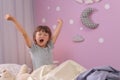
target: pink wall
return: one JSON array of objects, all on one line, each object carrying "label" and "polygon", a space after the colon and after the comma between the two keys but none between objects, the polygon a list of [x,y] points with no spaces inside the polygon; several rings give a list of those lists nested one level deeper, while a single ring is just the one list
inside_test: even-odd
[{"label": "pink wall", "polygon": [[[66,60],[71,59],[72,59],[79,63],[87,68],[91,68],[95,66],[109,65],[114,67],[120,69],[120,63],[119,65],[120,59],[120,34],[120,12],[118,8],[120,8],[117,6],[120,6],[120,0],[102,0],[101,2],[90,5],[82,4],[77,3],[75,0],[34,0],[34,12],[36,22],[35,25],[44,24],[45,24],[51,27],[52,31],[57,22],[57,18],[62,18],[64,22],[62,30],[60,35],[55,45],[54,52],[55,61],[56,60],[60,61],[60,63]],[[89,29],[82,25],[80,18],[81,13],[86,7],[91,7],[97,9],[97,11],[93,13],[91,17],[94,22],[99,23],[99,27],[98,28],[93,30]],[[72,41],[72,39],[76,34],[81,35],[85,38],[85,41],[84,42],[76,43]],[[105,9],[105,6],[108,6],[109,9]],[[72,23],[69,23],[73,21],[73,25]]]}]

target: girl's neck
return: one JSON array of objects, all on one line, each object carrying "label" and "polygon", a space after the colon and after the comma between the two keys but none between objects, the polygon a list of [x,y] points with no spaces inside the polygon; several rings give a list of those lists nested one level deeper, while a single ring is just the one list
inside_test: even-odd
[{"label": "girl's neck", "polygon": [[38,46],[42,48],[46,48],[48,46],[46,45],[41,46],[37,44]]}]

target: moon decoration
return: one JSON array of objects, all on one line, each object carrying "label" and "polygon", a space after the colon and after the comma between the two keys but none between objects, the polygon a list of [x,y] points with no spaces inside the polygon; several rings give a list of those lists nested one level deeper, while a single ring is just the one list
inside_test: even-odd
[{"label": "moon decoration", "polygon": [[73,38],[73,42],[82,42],[86,39],[83,38],[83,36],[77,34],[77,36],[76,34]]},{"label": "moon decoration", "polygon": [[81,20],[82,24],[91,29],[93,29],[97,28],[99,24],[94,23],[90,18],[90,17],[94,11],[96,9],[91,8],[87,8],[84,10],[83,11],[80,18],[81,18]]}]

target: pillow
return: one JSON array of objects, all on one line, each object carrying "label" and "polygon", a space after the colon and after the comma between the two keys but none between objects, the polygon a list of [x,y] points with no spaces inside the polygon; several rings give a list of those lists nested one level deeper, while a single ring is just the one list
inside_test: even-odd
[{"label": "pillow", "polygon": [[[0,64],[0,72],[1,72],[6,69],[7,70],[10,72],[12,73],[10,74],[16,75],[17,75],[17,74],[19,71],[22,65],[16,64]],[[29,72],[31,72],[31,69],[29,67]]]}]

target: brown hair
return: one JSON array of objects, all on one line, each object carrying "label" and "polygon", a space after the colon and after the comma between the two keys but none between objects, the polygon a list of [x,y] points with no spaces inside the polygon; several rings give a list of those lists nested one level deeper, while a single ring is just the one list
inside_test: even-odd
[{"label": "brown hair", "polygon": [[49,27],[48,26],[44,26],[40,25],[41,26],[38,26],[35,30],[33,34],[33,40],[35,44],[37,44],[36,40],[35,36],[36,38],[36,33],[40,31],[41,31],[45,32],[49,34],[49,38],[48,43],[51,39],[52,33]]}]

